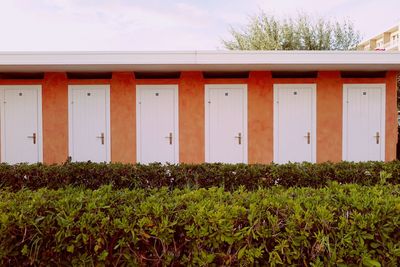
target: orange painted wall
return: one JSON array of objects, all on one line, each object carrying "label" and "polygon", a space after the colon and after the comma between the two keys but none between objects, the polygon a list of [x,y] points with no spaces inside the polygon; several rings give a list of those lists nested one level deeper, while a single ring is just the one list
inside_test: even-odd
[{"label": "orange painted wall", "polygon": [[204,84],[248,84],[248,155],[249,163],[270,163],[273,159],[273,83],[317,83],[317,162],[331,161],[336,162],[342,160],[342,90],[344,83],[386,83],[386,160],[393,160],[396,155],[397,131],[397,109],[396,72],[388,72],[386,78],[358,79],[341,79],[339,71],[323,71],[318,73],[318,78],[306,79],[273,79],[268,71],[251,71],[248,79],[203,79],[202,72],[195,71],[181,72],[181,79],[169,79],[135,80],[133,73],[114,72],[111,80],[67,80],[66,73],[46,73],[43,80],[0,80],[0,84],[39,84],[43,86],[42,92],[43,114],[43,154],[45,163],[62,163],[68,158],[68,84],[111,84],[111,160],[115,162],[136,163],[136,84],[179,84],[179,122],[180,162],[187,163],[201,163],[205,161],[204,104]]},{"label": "orange painted wall", "polygon": [[181,163],[201,163],[205,161],[205,130],[204,123],[205,119],[204,100],[204,82],[201,72],[182,72],[179,83],[179,143],[180,149],[179,158]]},{"label": "orange painted wall", "polygon": [[111,143],[111,158],[112,162],[131,163],[136,163],[136,88],[134,74],[132,73],[113,73],[110,85],[110,111]]},{"label": "orange painted wall", "polygon": [[105,85],[109,85],[111,80],[109,79],[69,79],[68,82],[69,85],[97,85],[101,84]]},{"label": "orange painted wall", "polygon": [[66,161],[68,157],[68,81],[65,73],[45,73],[42,90],[42,100],[43,136],[43,157],[44,163],[50,164],[57,163],[62,163]]},{"label": "orange painted wall", "polygon": [[24,80],[14,79],[16,80],[10,79],[0,79],[0,85],[43,85],[43,80],[33,80],[35,79],[29,80]]},{"label": "orange painted wall", "polygon": [[312,84],[316,83],[316,80],[318,79],[312,78],[273,78],[273,83],[276,84],[307,84],[312,83]]},{"label": "orange painted wall", "polygon": [[248,163],[271,163],[273,160],[273,86],[271,72],[264,72],[261,71],[257,72],[250,72],[248,83]]},{"label": "orange painted wall", "polygon": [[317,162],[323,162],[328,161],[337,162],[342,160],[342,122],[343,84],[340,76],[340,72],[336,72],[319,72],[317,80],[317,101],[316,99],[317,108]]},{"label": "orange painted wall", "polygon": [[397,72],[391,71],[387,73],[386,78],[386,128],[385,137],[386,141],[385,148],[385,160],[390,161],[396,159],[396,150],[398,126],[397,119],[397,84],[396,80]]},{"label": "orange painted wall", "polygon": [[248,83],[248,79],[244,78],[214,78],[212,79],[204,79],[204,84],[246,84]]},{"label": "orange painted wall", "polygon": [[156,85],[171,84],[177,84],[179,83],[179,79],[136,79],[136,84],[139,85],[151,85],[158,84]]}]

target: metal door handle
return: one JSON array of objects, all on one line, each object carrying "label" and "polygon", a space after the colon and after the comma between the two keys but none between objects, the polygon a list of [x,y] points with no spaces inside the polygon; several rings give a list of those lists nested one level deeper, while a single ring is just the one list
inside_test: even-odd
[{"label": "metal door handle", "polygon": [[310,132],[307,132],[307,135],[303,137],[307,138],[307,144],[310,144],[311,138]]},{"label": "metal door handle", "polygon": [[168,139],[169,139],[169,144],[172,145],[173,136],[171,131],[168,136],[164,137]]},{"label": "metal door handle", "polygon": [[33,140],[33,144],[36,144],[36,133],[33,133],[32,136],[27,136],[27,138],[32,138]]},{"label": "metal door handle", "polygon": [[240,133],[237,134],[239,135],[234,137],[238,139],[238,144],[241,145],[242,141],[241,143],[242,139],[242,134]]},{"label": "metal door handle", "polygon": [[104,145],[104,133],[101,133],[101,135],[96,137],[96,138],[100,138],[101,140],[101,144]]},{"label": "metal door handle", "polygon": [[376,144],[379,144],[380,140],[380,136],[379,132],[376,132],[376,135],[374,136],[376,139]]}]

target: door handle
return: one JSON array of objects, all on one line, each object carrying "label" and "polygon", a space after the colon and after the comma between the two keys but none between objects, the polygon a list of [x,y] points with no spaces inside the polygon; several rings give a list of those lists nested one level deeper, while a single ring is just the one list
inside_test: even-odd
[{"label": "door handle", "polygon": [[171,131],[168,136],[164,137],[168,139],[169,139],[169,144],[172,145],[173,136]]},{"label": "door handle", "polygon": [[242,134],[240,133],[237,134],[239,135],[234,137],[238,139],[238,144],[241,145],[242,141]]},{"label": "door handle", "polygon": [[104,133],[101,133],[101,135],[96,137],[96,138],[100,138],[101,140],[101,144],[104,145]]},{"label": "door handle", "polygon": [[32,138],[33,140],[33,144],[36,144],[36,133],[33,133],[32,136],[27,136],[27,138]]},{"label": "door handle", "polygon": [[310,144],[311,138],[310,132],[307,132],[307,135],[303,137],[307,138],[307,144]]},{"label": "door handle", "polygon": [[376,135],[373,137],[376,138],[376,144],[379,144],[380,140],[380,136],[379,132],[376,132]]}]

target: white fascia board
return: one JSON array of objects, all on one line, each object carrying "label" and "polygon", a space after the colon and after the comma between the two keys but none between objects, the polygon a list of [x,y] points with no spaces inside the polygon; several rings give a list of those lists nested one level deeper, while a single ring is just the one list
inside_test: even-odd
[{"label": "white fascia board", "polygon": [[97,64],[101,65],[116,64],[192,64],[195,58],[193,53],[189,52],[36,52],[32,53],[0,53],[0,65],[14,64],[21,65],[90,65]]},{"label": "white fascia board", "polygon": [[400,52],[366,51],[348,51],[344,52],[328,51],[247,51],[241,51],[240,53],[236,52],[202,52],[198,53],[197,60],[197,64],[280,64],[278,65],[285,64],[293,65],[302,64],[384,64],[400,64]]},{"label": "white fascia board", "polygon": [[363,69],[400,70],[400,52],[376,51],[180,51],[161,51],[157,52],[0,52],[0,70],[28,70],[37,69],[62,71],[63,70],[85,70],[89,71],[104,70],[140,70],[144,69],[155,70],[172,69],[176,70],[197,69],[207,70],[220,69],[244,69],[248,70],[265,69],[302,69],[302,66],[307,68],[338,69]]}]

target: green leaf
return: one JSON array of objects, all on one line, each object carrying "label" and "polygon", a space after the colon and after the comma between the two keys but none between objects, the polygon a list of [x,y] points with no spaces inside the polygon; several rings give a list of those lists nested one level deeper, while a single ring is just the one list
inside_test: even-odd
[{"label": "green leaf", "polygon": [[381,264],[376,260],[374,260],[370,258],[364,258],[363,260],[363,264],[368,267],[381,267]]},{"label": "green leaf", "polygon": [[28,246],[25,244],[21,250],[22,255],[24,255],[24,256],[28,255],[29,251],[28,250]]},{"label": "green leaf", "polygon": [[241,259],[243,256],[246,250],[247,246],[248,245],[245,246],[240,249],[239,248],[238,255],[238,259]]},{"label": "green leaf", "polygon": [[101,261],[105,261],[106,257],[107,259],[108,253],[108,252],[104,250],[105,251],[101,251],[103,252],[98,256],[98,260]]},{"label": "green leaf", "polygon": [[73,253],[74,251],[74,245],[72,244],[68,246],[67,247],[67,252]]}]

